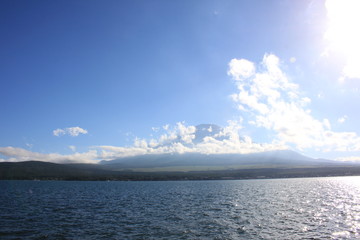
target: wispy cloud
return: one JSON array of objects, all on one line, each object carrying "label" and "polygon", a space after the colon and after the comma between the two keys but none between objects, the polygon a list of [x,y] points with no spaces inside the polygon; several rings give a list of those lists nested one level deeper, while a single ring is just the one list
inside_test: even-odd
[{"label": "wispy cloud", "polygon": [[53,130],[53,134],[54,136],[58,136],[69,135],[74,137],[79,135],[82,134],[87,134],[88,132],[88,131],[82,128],[78,127],[68,127],[70,128],[57,129]]},{"label": "wispy cloud", "polygon": [[356,162],[360,162],[360,156],[350,156],[346,157],[342,157],[336,158],[336,160],[341,161]]},{"label": "wispy cloud", "polygon": [[81,153],[76,153],[69,155],[64,155],[56,153],[52,153],[48,154],[35,152],[30,151],[25,149],[12,147],[0,147],[0,154],[1,154],[10,158],[4,161],[16,162],[21,161],[27,161],[31,160],[38,161],[42,161],[58,163],[94,163],[98,162],[98,155],[96,150],[91,150],[87,152]]},{"label": "wispy cloud", "polygon": [[71,145],[67,147],[69,147],[69,149],[70,149],[74,152],[76,152],[76,146]]},{"label": "wispy cloud", "polygon": [[24,144],[30,149],[32,149],[33,145],[33,144],[28,143]]},{"label": "wispy cloud", "polygon": [[347,115],[344,115],[344,116],[338,119],[338,123],[342,123],[341,124],[345,122],[347,118]]}]

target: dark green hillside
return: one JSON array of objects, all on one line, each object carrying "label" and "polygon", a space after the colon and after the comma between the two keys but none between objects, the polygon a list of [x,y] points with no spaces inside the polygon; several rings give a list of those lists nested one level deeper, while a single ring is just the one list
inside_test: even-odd
[{"label": "dark green hillside", "polygon": [[6,162],[0,163],[0,179],[65,179],[84,179],[82,180],[91,179],[102,178],[105,176],[111,176],[112,171],[102,170],[98,165],[84,164],[59,164],[46,162],[34,161],[28,161],[24,162],[20,162],[14,163]]},{"label": "dark green hillside", "polygon": [[343,176],[351,176],[360,175],[360,166],[356,165],[319,167],[293,168],[289,167],[285,168],[259,168],[243,169],[227,170],[207,171],[169,172],[146,172],[118,171],[104,170],[101,165],[75,164],[57,164],[44,162],[30,161],[29,162],[9,163],[4,162],[0,164],[0,180],[90,180],[108,180],[131,181],[137,181],[142,180],[146,181],[171,180],[207,180],[230,179],[252,179],[275,178],[308,177]]},{"label": "dark green hillside", "polygon": [[320,159],[315,159],[307,157],[293,151],[285,150],[280,151],[274,151],[246,154],[205,154],[195,153],[173,154],[152,154],[128,157],[126,157],[109,161],[102,161],[101,164],[108,169],[125,170],[130,169],[134,171],[169,171],[180,170],[184,171],[199,170],[222,170],[237,169],[260,168],[282,168],[305,167],[338,166],[341,164],[336,161]]}]

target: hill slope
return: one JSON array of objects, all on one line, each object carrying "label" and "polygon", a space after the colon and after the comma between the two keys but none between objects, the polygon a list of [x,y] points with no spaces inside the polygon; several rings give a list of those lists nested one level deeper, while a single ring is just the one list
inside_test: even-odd
[{"label": "hill slope", "polygon": [[309,177],[336,176],[347,176],[360,175],[360,166],[332,166],[297,168],[260,168],[244,169],[228,170],[206,171],[172,172],[142,172],[120,171],[111,171],[103,170],[101,165],[88,165],[80,164],[76,165],[70,164],[57,164],[44,162],[30,161],[29,162],[9,163],[0,162],[0,180],[90,180],[120,180],[124,181],[143,180],[207,180],[230,179],[246,179],[269,178]]},{"label": "hill slope", "polygon": [[20,179],[61,180],[188,180],[229,179],[268,178],[297,177],[335,176],[360,175],[360,165],[346,163],[342,163],[335,161],[320,159],[313,159],[302,155],[292,151],[273,151],[269,152],[248,154],[217,154],[207,155],[191,153],[181,154],[145,155],[140,156],[123,158],[110,161],[104,161],[99,164],[60,164],[45,162],[33,161],[12,163],[10,162],[0,162],[0,179],[11,179],[15,180]]},{"label": "hill slope", "polygon": [[278,167],[287,168],[298,167],[321,166],[330,165],[332,166],[339,165],[339,162],[328,160],[313,159],[302,155],[293,151],[286,150],[282,151],[275,151],[247,154],[212,154],[208,155],[196,153],[176,154],[153,154],[129,157],[108,161],[102,161],[101,164],[107,169],[111,169],[122,170],[126,169],[137,170],[149,170],[153,169],[158,170],[165,169],[177,170],[181,169],[196,170],[223,169],[235,169],[239,168],[243,169],[250,168],[269,168]]},{"label": "hill slope", "polygon": [[4,162],[0,163],[0,179],[95,179],[102,176],[106,175],[110,175],[113,171],[104,170],[97,165],[85,164],[59,164],[46,162],[34,161],[27,161],[25,162]]}]

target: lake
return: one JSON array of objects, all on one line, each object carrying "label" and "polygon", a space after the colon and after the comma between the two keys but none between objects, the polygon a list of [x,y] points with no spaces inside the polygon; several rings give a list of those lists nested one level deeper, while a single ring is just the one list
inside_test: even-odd
[{"label": "lake", "polygon": [[0,239],[353,239],[360,238],[360,177],[336,177],[332,178],[314,178],[217,181],[173,181],[151,182],[104,182],[72,181],[0,181]]}]

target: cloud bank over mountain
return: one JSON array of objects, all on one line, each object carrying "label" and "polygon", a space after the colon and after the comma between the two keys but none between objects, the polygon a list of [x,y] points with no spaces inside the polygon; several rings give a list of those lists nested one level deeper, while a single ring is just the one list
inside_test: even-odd
[{"label": "cloud bank over mountain", "polygon": [[[222,127],[212,124],[203,124],[196,126],[187,125],[183,122],[179,122],[174,126],[166,125],[160,128],[152,128],[157,137],[147,138],[135,138],[132,146],[118,146],[102,145],[90,147],[88,152],[65,155],[54,153],[49,154],[32,152],[21,148],[7,147],[0,148],[0,153],[10,158],[5,161],[15,161],[34,160],[56,162],[90,162],[94,163],[103,160],[109,160],[140,155],[152,154],[187,153],[216,154],[244,154],[276,150],[293,149],[297,150],[312,149],[319,151],[340,151],[355,152],[360,151],[360,137],[354,132],[340,132],[332,131],[331,124],[327,118],[317,119],[312,115],[310,107],[311,99],[302,93],[299,85],[293,82],[282,69],[282,62],[275,54],[265,54],[261,62],[256,64],[246,59],[232,59],[228,64],[227,74],[231,77],[236,87],[237,92],[229,96],[237,106],[240,116],[235,120],[229,120],[227,126]],[[247,128],[262,129],[270,136],[271,140],[262,142],[254,141],[251,135],[246,133]],[[53,130],[54,136],[87,134],[87,130],[77,127]],[[344,117],[338,122],[344,122],[346,118]],[[72,146],[71,150],[75,151],[76,147]]]},{"label": "cloud bank over mountain", "polygon": [[8,159],[0,159],[0,161],[15,162],[24,161],[28,161],[32,160],[59,163],[94,163],[98,162],[97,157],[98,159],[98,154],[96,150],[90,150],[87,152],[81,153],[77,153],[66,155],[55,153],[48,153],[50,154],[34,152],[22,148],[10,147],[0,147],[0,154],[9,157]]}]

